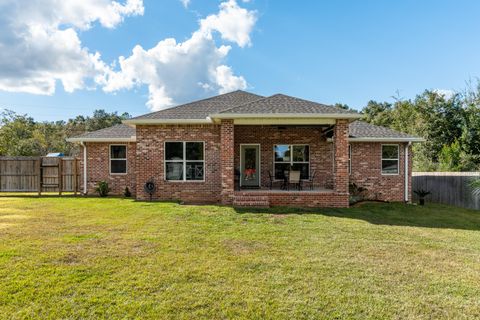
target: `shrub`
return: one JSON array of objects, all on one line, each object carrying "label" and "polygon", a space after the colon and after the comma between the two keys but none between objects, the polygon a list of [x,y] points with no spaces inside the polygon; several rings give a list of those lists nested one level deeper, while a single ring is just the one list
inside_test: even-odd
[{"label": "shrub", "polygon": [[414,190],[414,192],[419,198],[419,203],[420,205],[424,205],[425,203],[425,197],[430,194],[430,192],[422,189],[417,189],[419,190]]},{"label": "shrub", "polygon": [[108,183],[105,181],[100,181],[97,186],[95,190],[97,191],[101,198],[102,197],[106,197],[110,191],[110,189]]},{"label": "shrub", "polygon": [[358,185],[354,183],[350,183],[349,185],[350,203],[351,204],[362,201],[367,199],[367,197],[368,189],[364,187]]}]

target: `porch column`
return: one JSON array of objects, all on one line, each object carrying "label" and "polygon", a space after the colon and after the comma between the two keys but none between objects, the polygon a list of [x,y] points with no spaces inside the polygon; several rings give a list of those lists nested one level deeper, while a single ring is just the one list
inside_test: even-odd
[{"label": "porch column", "polygon": [[336,124],[334,130],[334,174],[334,190],[338,193],[348,194],[349,177],[348,170],[348,144],[349,128],[349,124],[348,120],[344,119],[337,119]]},{"label": "porch column", "polygon": [[233,203],[234,187],[234,127],[233,120],[222,120],[221,123],[220,133],[221,139],[220,143],[221,177],[221,184],[222,188],[221,193],[221,198],[222,204],[228,205]]}]

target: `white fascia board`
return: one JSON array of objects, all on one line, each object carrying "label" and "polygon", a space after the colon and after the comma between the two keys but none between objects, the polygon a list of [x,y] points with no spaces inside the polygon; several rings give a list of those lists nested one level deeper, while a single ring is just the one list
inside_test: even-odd
[{"label": "white fascia board", "polygon": [[235,125],[334,125],[336,121],[335,119],[303,118],[244,118],[238,119],[233,119]]},{"label": "white fascia board", "polygon": [[[362,137],[360,138],[349,138],[348,141],[351,142],[425,142],[426,140],[422,138],[390,138],[384,137],[380,138],[374,137]],[[328,137],[327,141],[331,142],[333,139]]]},{"label": "white fascia board", "polygon": [[84,138],[80,137],[76,138],[67,138],[66,141],[69,142],[136,142],[136,138],[137,137],[133,136],[129,138]]},{"label": "white fascia board", "polygon": [[360,114],[347,114],[337,113],[327,114],[305,113],[281,113],[277,114],[275,113],[259,114],[261,113],[255,114],[251,113],[247,114],[223,113],[219,114],[214,114],[210,115],[210,118],[225,119],[251,118],[303,118],[336,119],[359,119],[363,116]]},{"label": "white fascia board", "polygon": [[144,125],[167,124],[212,124],[212,120],[208,118],[204,118],[206,119],[137,119],[123,120],[122,123],[129,125]]}]

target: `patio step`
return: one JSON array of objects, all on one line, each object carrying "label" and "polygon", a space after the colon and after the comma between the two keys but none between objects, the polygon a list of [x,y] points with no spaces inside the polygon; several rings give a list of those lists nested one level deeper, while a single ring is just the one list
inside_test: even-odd
[{"label": "patio step", "polygon": [[270,207],[269,199],[268,196],[250,195],[236,195],[234,196],[233,205],[235,207],[243,207],[262,208],[266,208]]}]

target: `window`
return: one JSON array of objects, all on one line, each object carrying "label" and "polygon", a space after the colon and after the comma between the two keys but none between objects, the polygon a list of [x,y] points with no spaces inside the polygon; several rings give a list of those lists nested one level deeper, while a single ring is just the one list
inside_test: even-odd
[{"label": "window", "polygon": [[126,174],[127,172],[127,149],[126,145],[111,145],[110,148],[110,173],[113,174]]},{"label": "window", "polygon": [[165,142],[165,179],[175,181],[204,181],[204,142]]},{"label": "window", "polygon": [[275,156],[274,161],[274,165],[275,179],[284,179],[284,172],[290,170],[297,171],[301,171],[301,179],[309,179],[309,145],[274,145],[274,152]]},{"label": "window", "polygon": [[398,174],[399,172],[399,146],[397,145],[382,145],[382,174],[387,174],[385,175],[394,174]]},{"label": "window", "polygon": [[349,143],[348,148],[348,173],[351,174],[351,168],[352,162],[351,164],[352,153],[351,146]]}]

